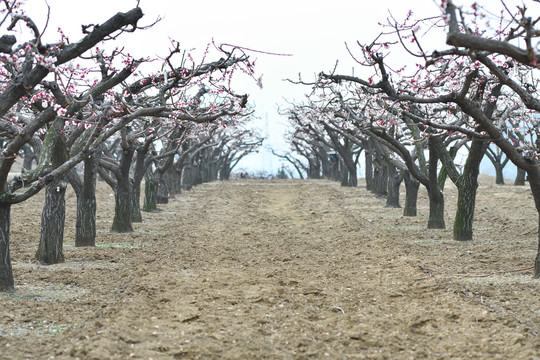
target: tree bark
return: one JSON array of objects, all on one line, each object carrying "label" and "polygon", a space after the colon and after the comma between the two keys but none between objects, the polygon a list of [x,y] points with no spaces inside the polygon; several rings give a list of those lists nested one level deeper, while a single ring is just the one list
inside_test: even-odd
[{"label": "tree bark", "polygon": [[138,184],[137,185],[133,179],[131,179],[132,184],[131,185],[131,199],[132,203],[131,212],[131,219],[132,223],[140,223],[143,221],[141,211],[140,200],[141,190],[140,183]]},{"label": "tree bark", "polygon": [[[63,238],[65,223],[65,194],[67,186],[67,182],[62,179],[56,179],[46,186],[45,195],[45,200],[42,212],[40,241],[36,255],[36,259],[42,264],[53,264],[62,263],[65,261],[63,253]],[[54,169],[60,167],[67,159],[67,154],[65,148],[65,143],[58,133],[54,142],[50,143],[47,139],[44,144],[43,151],[49,146],[52,146],[51,164]],[[64,121],[57,119],[55,124],[59,130],[63,128]],[[52,126],[50,130],[54,137],[54,131]]]},{"label": "tree bark", "polygon": [[0,292],[14,291],[14,281],[10,256],[9,244],[10,230],[10,215],[11,205],[0,205]]},{"label": "tree bark", "polygon": [[77,212],[75,247],[95,246],[96,230],[96,213],[97,209],[96,192],[96,185],[98,160],[94,154],[89,159],[84,160],[83,187],[82,191],[77,198]]},{"label": "tree bark", "polygon": [[496,175],[496,184],[501,185],[505,185],[503,172],[504,167],[500,166],[500,164],[494,164],[495,171]]},{"label": "tree bark", "polygon": [[409,172],[410,171],[405,171],[404,178],[406,193],[406,197],[404,209],[403,216],[414,217],[412,216],[417,216],[417,204],[418,194],[420,182],[413,177]]},{"label": "tree bark", "polygon": [[517,172],[516,177],[514,183],[515,186],[525,186],[526,172],[525,170],[518,167],[517,168]]},{"label": "tree bark", "polygon": [[145,174],[145,196],[144,200],[143,211],[148,212],[157,211],[157,203],[156,199],[157,191],[157,186],[156,175],[149,168]]},{"label": "tree bark", "polygon": [[[96,194],[96,188],[97,166],[99,161],[95,153],[88,158],[84,160],[83,178],[81,182],[77,174],[70,176],[70,182],[76,191],[77,201],[76,229],[75,242],[75,247],[94,247],[96,235],[96,213],[97,207]],[[78,179],[74,179],[75,175]]]},{"label": "tree bark", "polygon": [[130,182],[128,177],[127,181],[122,181],[118,183],[117,188],[115,194],[115,214],[113,219],[113,223],[111,228],[111,232],[125,233],[126,232],[132,232],[133,230],[131,218],[131,212],[132,204],[131,197],[132,195],[130,187]]},{"label": "tree bark", "polygon": [[538,229],[539,227],[538,234],[538,248],[535,260],[534,267],[534,273],[533,278],[538,279],[540,278],[540,217],[539,215]]},{"label": "tree bark", "polygon": [[537,235],[538,241],[537,253],[535,259],[534,266],[534,273],[533,277],[536,279],[540,279],[540,170],[536,166],[532,165],[527,171],[529,179],[529,183],[534,200],[536,209],[538,214],[539,214]]},{"label": "tree bark", "polygon": [[341,169],[341,181],[340,185],[344,187],[348,187],[349,185],[349,172],[346,166],[342,166]]},{"label": "tree bark", "polygon": [[373,159],[372,155],[371,150],[367,149],[365,149],[365,169],[366,189],[370,192],[373,188]]},{"label": "tree bark", "polygon": [[133,160],[134,148],[130,146],[123,149],[120,164],[120,172],[121,176],[117,178],[117,182],[115,192],[115,214],[110,232],[117,232],[121,233],[128,232],[132,232],[133,230],[131,218],[132,212],[132,185],[130,177],[130,166]]},{"label": "tree bark", "polygon": [[[444,210],[444,194],[438,186],[437,171],[438,158],[435,146],[429,146],[429,186],[428,191],[430,208],[429,206],[429,212],[428,229],[445,229]],[[431,142],[431,137],[429,141]]]},{"label": "tree bark", "polygon": [[479,168],[488,144],[483,140],[473,139],[463,171],[463,173],[456,183],[458,190],[458,195],[457,208],[453,231],[454,240],[463,241],[468,241],[473,239],[473,224],[476,196],[478,185]]},{"label": "tree bark", "polygon": [[157,183],[157,191],[156,200],[157,204],[167,204],[169,199],[169,193],[167,185],[164,179],[163,180],[163,175],[161,175],[158,180]]},{"label": "tree bark", "polygon": [[62,180],[58,181],[54,181],[47,186],[45,192],[45,202],[42,213],[42,220],[40,241],[36,255],[36,259],[42,264],[55,264],[65,262],[63,251],[63,239],[65,220],[65,192],[68,184]]},{"label": "tree bark", "polygon": [[382,160],[378,160],[380,161],[375,162],[374,181],[374,187],[372,191],[378,197],[387,197],[388,179],[388,171],[386,161]]},{"label": "tree bark", "polygon": [[388,177],[386,205],[385,207],[394,208],[401,208],[399,200],[399,195],[400,185],[403,178],[402,176],[394,165],[388,162],[387,161]]}]

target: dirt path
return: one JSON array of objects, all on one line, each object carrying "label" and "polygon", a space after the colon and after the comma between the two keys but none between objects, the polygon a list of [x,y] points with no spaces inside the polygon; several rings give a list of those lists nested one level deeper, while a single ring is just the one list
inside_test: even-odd
[{"label": "dirt path", "polygon": [[[111,234],[106,231],[110,226],[112,200],[105,188],[100,190],[99,245],[96,249],[78,249],[66,244],[66,264],[45,267],[31,261],[39,237],[34,226],[13,225],[13,260],[18,291],[14,294],[0,295],[0,359],[73,358],[88,359],[275,358],[292,359],[315,358],[461,359],[480,358],[540,359],[540,309],[539,284],[528,272],[513,271],[531,266],[534,257],[536,221],[531,199],[524,188],[490,186],[487,179],[480,189],[475,242],[455,243],[449,231],[426,231],[427,201],[423,195],[418,218],[402,218],[400,209],[390,209],[362,188],[349,189],[327,181],[242,181],[205,184],[174,199],[158,213],[144,214],[145,220],[133,234]],[[39,225],[39,198],[14,210],[14,219],[36,217]],[[450,228],[455,191],[446,191],[448,222]],[[66,225],[67,238],[72,237],[72,224]]]}]

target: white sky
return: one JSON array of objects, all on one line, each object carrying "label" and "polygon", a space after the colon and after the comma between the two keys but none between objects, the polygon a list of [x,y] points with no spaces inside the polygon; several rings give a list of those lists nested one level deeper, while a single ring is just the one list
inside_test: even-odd
[{"label": "white sky", "polygon": [[[257,58],[256,69],[257,76],[263,75],[263,89],[259,89],[252,81],[236,83],[235,88],[238,93],[249,93],[251,102],[257,106],[256,114],[262,119],[255,124],[262,128],[261,133],[270,135],[266,144],[282,150],[286,148],[283,138],[284,125],[287,121],[279,116],[276,110],[279,105],[284,106],[283,98],[301,100],[307,88],[281,81],[286,78],[296,79],[301,72],[304,80],[313,80],[318,72],[331,70],[339,58],[339,73],[350,74],[355,65],[344,45],[345,41],[354,49],[357,40],[363,43],[370,43],[381,31],[378,22],[385,22],[390,10],[397,19],[403,19],[410,9],[418,17],[440,14],[434,0],[380,0],[376,1],[344,0],[323,1],[291,0],[258,1],[248,0],[210,0],[188,1],[166,0],[141,0],[140,5],[145,15],[139,25],[151,24],[157,17],[163,17],[162,21],[149,30],[123,35],[118,39],[134,57],[166,54],[170,43],[169,38],[179,41],[184,49],[196,48],[202,52],[212,39],[218,44],[227,43],[274,53],[286,53],[294,56],[273,56],[253,53],[251,58]],[[101,23],[119,11],[128,11],[136,5],[136,0],[48,0],[51,12],[47,34],[56,39],[56,29],[60,26],[73,42],[81,37],[80,24]],[[280,168],[279,161],[263,151],[261,155],[251,156],[240,164],[251,171],[262,170],[273,172]],[[42,29],[46,12],[45,0],[27,0],[25,8]],[[473,1],[463,0],[456,3],[471,3]],[[265,118],[269,120],[265,130]],[[361,71],[357,64],[355,72]]]}]

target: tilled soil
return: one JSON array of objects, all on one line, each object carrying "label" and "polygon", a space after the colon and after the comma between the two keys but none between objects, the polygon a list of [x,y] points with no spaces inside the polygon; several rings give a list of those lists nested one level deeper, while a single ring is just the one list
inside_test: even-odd
[{"label": "tilled soil", "polygon": [[[41,199],[40,195],[12,209],[12,256],[17,289],[14,294],[0,294],[0,358],[5,359],[192,359],[303,359],[307,358],[364,359],[540,359],[540,281],[532,279],[532,269],[537,243],[537,216],[527,187],[495,186],[490,178],[482,177],[478,195],[474,242],[451,241],[451,230],[426,230],[428,208],[425,191],[421,191],[418,217],[402,217],[402,209],[384,208],[385,200],[376,198],[363,187],[347,189],[329,181],[265,180],[243,180],[205,184],[179,195],[154,213],[144,213],[144,223],[135,224],[135,232],[128,234],[109,234],[114,201],[105,184],[99,184],[98,247],[77,249],[73,245],[75,197],[70,193],[65,247],[66,263],[44,267],[33,260],[39,238]],[[456,199],[456,189],[448,185],[446,196],[447,227],[451,229]]]}]

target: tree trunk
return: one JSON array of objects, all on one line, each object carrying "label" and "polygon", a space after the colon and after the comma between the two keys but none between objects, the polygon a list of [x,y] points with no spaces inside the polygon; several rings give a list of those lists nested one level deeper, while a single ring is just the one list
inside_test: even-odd
[{"label": "tree trunk", "polygon": [[193,168],[193,176],[194,176],[193,180],[193,184],[194,186],[199,185],[203,183],[202,178],[202,167],[200,164],[196,164]]},{"label": "tree trunk", "polygon": [[95,194],[80,194],[77,198],[77,215],[76,224],[75,247],[95,247],[96,231],[96,224],[95,226],[97,204]]},{"label": "tree trunk", "polygon": [[445,229],[444,210],[444,196],[442,192],[436,186],[434,190],[431,190],[432,187],[430,187],[429,196],[429,203],[430,205],[429,212],[428,229]]},{"label": "tree trunk", "polygon": [[525,184],[526,175],[526,171],[518,167],[517,170],[517,172],[514,184],[516,186],[524,186]]},{"label": "tree trunk", "polygon": [[496,184],[500,185],[504,185],[505,184],[504,182],[503,169],[505,168],[500,165],[502,164],[494,164],[495,171],[496,175]]},{"label": "tree trunk", "polygon": [[191,189],[193,185],[193,166],[188,164],[184,166],[183,174],[182,175],[183,178],[182,182],[184,190],[188,190],[187,191],[191,190]]},{"label": "tree trunk", "polygon": [[96,184],[97,164],[98,160],[95,154],[84,161],[84,171],[81,191],[77,191],[77,210],[76,223],[75,246],[78,247],[95,247],[96,229],[96,212],[97,208],[96,193]]},{"label": "tree trunk", "polygon": [[307,176],[311,179],[320,179],[321,177],[319,159],[315,156],[313,157],[308,159],[309,167],[309,176]]},{"label": "tree trunk", "polygon": [[[170,199],[174,199],[176,194],[180,193],[176,186],[178,182],[177,179],[177,174],[174,168],[171,164],[163,174],[162,177],[167,188],[167,192],[168,196]],[[204,181],[209,181],[207,182],[213,181],[217,179],[217,172],[215,173],[216,177],[209,180],[207,180],[211,178],[206,178],[208,179]]]},{"label": "tree trunk", "polygon": [[329,155],[329,179],[333,181],[338,181],[339,179],[339,167],[340,167],[338,154],[333,153]]},{"label": "tree trunk", "polygon": [[124,181],[118,182],[116,191],[115,192],[115,213],[112,226],[111,228],[111,232],[125,233],[126,232],[132,232],[133,230],[131,218],[131,211],[132,207],[130,183],[129,177]]},{"label": "tree trunk", "polygon": [[143,209],[141,210],[148,212],[157,211],[157,200],[156,202],[157,189],[156,174],[151,171],[152,170],[147,170],[145,174],[145,195]]},{"label": "tree trunk", "polygon": [[132,203],[131,212],[131,219],[132,223],[140,223],[143,221],[141,212],[140,201],[140,190],[141,192],[140,184],[135,184],[132,180],[131,193],[131,199]]},{"label": "tree trunk", "polygon": [[539,279],[540,277],[540,217],[539,215],[538,228],[538,243],[537,254],[535,259],[534,268],[534,276],[532,276],[536,279]]},{"label": "tree trunk", "polygon": [[358,183],[357,170],[356,166],[353,168],[349,169],[348,173],[349,175],[349,185],[347,186],[353,187],[357,187]]},{"label": "tree trunk", "polygon": [[62,180],[51,182],[46,188],[45,195],[45,202],[42,213],[41,230],[40,243],[36,255],[36,259],[42,264],[55,264],[64,262],[65,260],[63,253],[63,239],[65,220],[65,192],[68,184]]},{"label": "tree trunk", "polygon": [[374,179],[372,192],[378,197],[387,197],[388,179],[388,175],[386,162],[383,160],[375,164]]},{"label": "tree trunk", "polygon": [[404,206],[403,216],[417,216],[417,204],[418,194],[420,182],[415,179],[408,171],[405,171],[404,178],[406,193],[405,208]]},{"label": "tree trunk", "polygon": [[348,187],[349,185],[349,173],[346,166],[342,166],[341,181],[340,185],[344,187]]},{"label": "tree trunk", "polygon": [[[429,187],[428,191],[430,208],[429,209],[428,229],[445,229],[444,210],[444,195],[442,191],[438,186],[437,171],[438,157],[436,151],[435,146],[429,146]],[[431,142],[431,137],[429,141]]]},{"label": "tree trunk", "polygon": [[131,218],[132,214],[132,181],[130,177],[130,169],[135,149],[131,146],[125,146],[121,154],[120,167],[120,176],[115,176],[117,177],[115,193],[115,213],[111,230],[111,232],[117,232],[121,233],[128,232],[132,232],[133,230]]},{"label": "tree trunk", "polygon": [[[221,169],[219,173],[219,179],[223,181],[228,181],[230,178],[231,170],[229,161],[225,161],[221,167]],[[301,174],[300,171],[299,174]]]},{"label": "tree trunk", "polygon": [[13,291],[14,289],[14,282],[10,256],[9,246],[10,226],[10,213],[11,205],[2,205],[0,208],[0,292]]},{"label": "tree trunk", "polygon": [[[65,222],[65,194],[67,186],[67,182],[62,179],[57,179],[46,186],[45,195],[45,200],[42,212],[40,241],[36,255],[36,259],[42,264],[53,264],[62,263],[65,261],[63,253],[63,238]],[[57,168],[63,164],[67,159],[67,154],[65,149],[65,145],[61,138],[53,143],[51,161],[53,168]],[[63,125],[63,120],[58,123],[60,130]]]},{"label": "tree trunk", "polygon": [[477,178],[473,178],[469,176],[466,177],[462,176],[458,183],[458,196],[456,216],[454,221],[453,234],[454,240],[463,241],[468,241],[473,239],[473,223],[475,203],[476,194],[476,190],[478,186]]},{"label": "tree trunk", "polygon": [[486,142],[477,139],[473,139],[463,171],[462,175],[459,179],[456,184],[458,188],[458,195],[457,208],[453,231],[454,240],[463,241],[468,241],[473,239],[473,224],[476,196],[478,184],[479,167],[487,147]]},{"label": "tree trunk", "polygon": [[163,178],[164,176],[162,175],[157,182],[157,191],[156,200],[157,204],[167,204],[169,199],[169,193],[168,188]]},{"label": "tree trunk", "polygon": [[393,208],[401,208],[399,201],[399,195],[400,185],[403,178],[394,165],[387,163],[388,175],[387,194],[387,198],[386,207]]},{"label": "tree trunk", "polygon": [[370,192],[373,188],[373,159],[371,151],[366,149],[365,152],[365,169],[366,189]]},{"label": "tree trunk", "polygon": [[537,252],[534,264],[534,278],[539,280],[540,276],[540,170],[534,165],[528,170],[529,184],[535,203],[535,207],[539,215],[538,224],[538,230],[537,234],[538,242]]}]

